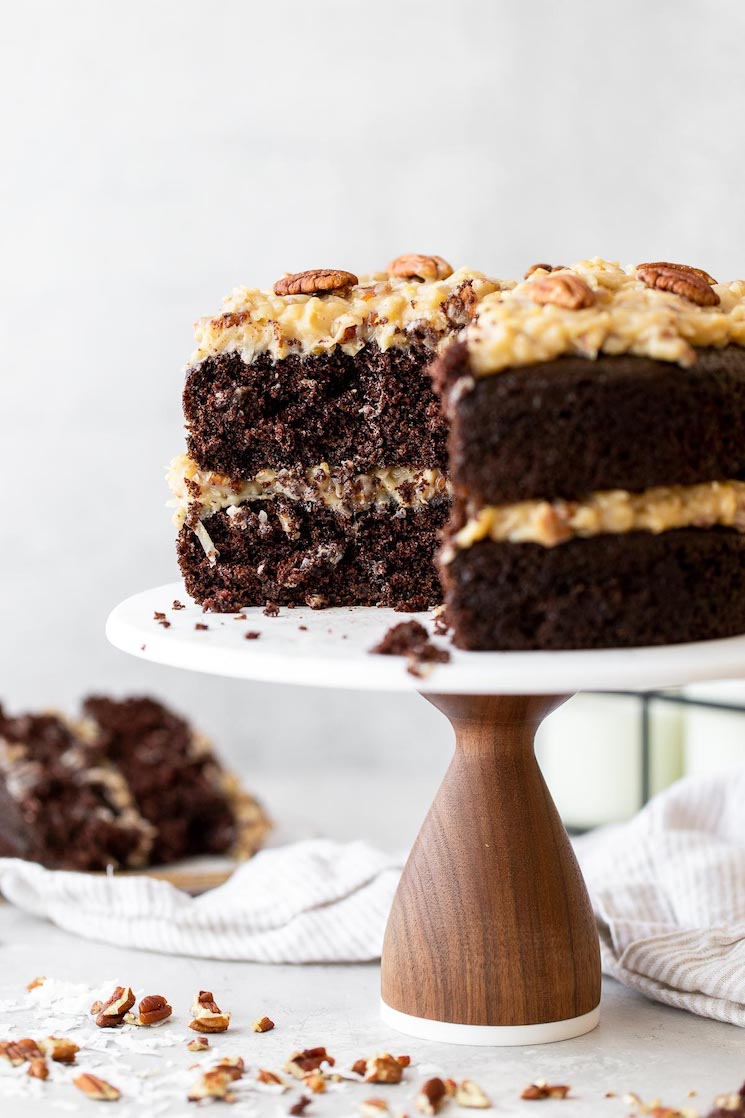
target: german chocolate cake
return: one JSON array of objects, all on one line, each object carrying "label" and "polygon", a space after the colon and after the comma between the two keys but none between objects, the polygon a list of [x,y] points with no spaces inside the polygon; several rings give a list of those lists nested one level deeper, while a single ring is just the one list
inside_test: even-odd
[{"label": "german chocolate cake", "polygon": [[467,269],[454,272],[441,257],[410,255],[394,260],[385,272],[361,279],[345,271],[323,269],[285,276],[269,292],[239,287],[226,301],[220,314],[196,323],[197,349],[188,368],[183,398],[187,430],[187,453],[173,461],[169,474],[179,529],[178,556],[188,593],[208,610],[229,611],[258,604],[385,605],[417,611],[438,604],[442,595],[433,559],[450,504],[447,476],[446,424],[426,370],[436,352],[474,318],[480,299],[498,289],[498,283]]},{"label": "german chocolate cake", "polygon": [[261,807],[219,764],[208,741],[182,719],[153,699],[90,697],[84,704],[84,717],[76,722],[55,714],[8,716],[0,707],[0,856],[25,858],[55,869],[100,870],[165,864],[190,855],[229,853],[246,857],[257,849],[270,825]]},{"label": "german chocolate cake", "polygon": [[450,426],[448,462],[455,501],[438,562],[455,643],[466,649],[570,649],[662,644],[725,637],[745,631],[745,350],[745,282],[718,284],[702,270],[656,262],[626,269],[597,259],[558,269],[537,265],[522,283],[506,286],[482,300],[477,321],[437,360],[432,371]]}]

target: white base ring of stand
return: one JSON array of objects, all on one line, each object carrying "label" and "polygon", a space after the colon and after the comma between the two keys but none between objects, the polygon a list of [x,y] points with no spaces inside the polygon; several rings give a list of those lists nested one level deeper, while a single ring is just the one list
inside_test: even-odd
[{"label": "white base ring of stand", "polygon": [[384,1023],[399,1032],[430,1041],[481,1046],[508,1046],[531,1045],[556,1042],[573,1038],[589,1032],[598,1025],[600,1014],[600,1007],[575,1018],[552,1022],[524,1025],[486,1026],[443,1022],[412,1016],[391,1008],[381,1000],[381,1016]]}]

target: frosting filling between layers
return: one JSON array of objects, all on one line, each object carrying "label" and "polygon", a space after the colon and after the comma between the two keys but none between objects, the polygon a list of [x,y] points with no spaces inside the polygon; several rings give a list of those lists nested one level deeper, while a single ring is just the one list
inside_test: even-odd
[{"label": "frosting filling between layers", "polygon": [[481,540],[517,543],[529,542],[552,547],[574,538],[644,531],[656,534],[674,529],[726,527],[745,533],[745,481],[726,480],[683,486],[656,487],[637,493],[620,490],[611,490],[592,493],[585,501],[526,501],[500,506],[485,506],[470,516],[465,525],[452,537],[446,550],[445,561],[452,559],[456,551],[465,550]]},{"label": "frosting filling between layers", "polygon": [[207,470],[201,470],[189,456],[181,454],[172,461],[166,478],[174,496],[168,505],[175,508],[174,523],[179,530],[185,524],[192,528],[211,562],[216,562],[216,553],[203,521],[212,515],[225,510],[230,517],[237,517],[242,506],[250,502],[287,501],[322,505],[345,517],[353,517],[356,513],[374,507],[396,506],[397,510],[416,509],[437,500],[450,499],[452,486],[441,469],[404,466],[377,467],[365,473],[357,473],[342,466],[331,467],[325,462],[303,469],[266,469],[245,480],[233,480]]},{"label": "frosting filling between layers", "polygon": [[432,348],[470,320],[480,299],[500,288],[499,282],[470,269],[460,269],[444,280],[422,282],[381,273],[366,277],[344,292],[310,295],[281,296],[257,289],[238,287],[224,302],[220,315],[199,319],[194,326],[197,348],[190,361],[192,365],[220,353],[239,352],[246,363],[265,352],[278,361],[292,353],[314,355],[337,347],[351,356],[372,341],[382,350],[409,344],[411,338],[424,342]]}]

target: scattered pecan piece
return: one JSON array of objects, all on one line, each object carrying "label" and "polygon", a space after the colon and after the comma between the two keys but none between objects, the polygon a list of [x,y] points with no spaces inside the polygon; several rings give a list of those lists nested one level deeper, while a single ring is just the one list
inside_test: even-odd
[{"label": "scattered pecan piece", "polygon": [[552,304],[566,309],[575,310],[583,309],[593,306],[596,301],[595,293],[584,280],[569,271],[560,271],[532,280],[523,290],[524,296],[541,305]]},{"label": "scattered pecan piece", "polygon": [[557,271],[563,270],[566,266],[562,265],[553,265],[546,263],[537,263],[530,266],[527,270],[524,275],[525,280],[529,279],[536,271],[541,270],[551,273]]},{"label": "scattered pecan piece", "polygon": [[522,1091],[520,1098],[524,1100],[565,1099],[569,1093],[571,1088],[566,1085],[552,1085],[543,1080],[537,1080]]},{"label": "scattered pecan piece", "polygon": [[326,1089],[326,1077],[322,1071],[317,1070],[311,1072],[304,1077],[303,1081],[305,1086],[313,1093],[323,1093]]},{"label": "scattered pecan piece", "polygon": [[241,1079],[245,1070],[245,1064],[243,1058],[239,1057],[223,1057],[215,1066],[218,1068],[225,1070],[232,1080],[236,1080]]},{"label": "scattered pecan piece", "polygon": [[143,998],[140,1002],[139,1007],[139,1016],[138,1023],[143,1026],[149,1026],[160,1023],[170,1017],[173,1011],[166,998],[160,995],[150,995]]},{"label": "scattered pecan piece", "polygon": [[283,1070],[299,1079],[303,1079],[310,1073],[319,1069],[324,1062],[333,1068],[336,1059],[328,1055],[325,1047],[316,1047],[293,1053],[285,1065]]},{"label": "scattered pecan piece", "polygon": [[707,272],[687,266],[659,262],[637,265],[637,277],[649,287],[679,295],[700,306],[714,306],[720,303],[719,296],[710,285],[714,282]]},{"label": "scattered pecan piece", "polygon": [[465,1108],[489,1108],[491,1104],[490,1100],[479,1086],[471,1080],[464,1080],[457,1085],[455,1093],[455,1100],[458,1105]]},{"label": "scattered pecan piece", "polygon": [[124,1017],[135,1003],[135,996],[131,989],[118,986],[107,1001],[102,1004],[97,1002],[91,1007],[91,1012],[96,1013],[95,1024],[101,1028],[119,1027],[123,1022]]},{"label": "scattered pecan piece", "polygon": [[287,1085],[281,1077],[275,1073],[269,1070],[260,1068],[256,1076],[257,1082],[272,1085],[280,1086],[284,1089],[286,1089]]},{"label": "scattered pecan piece", "polygon": [[355,1061],[350,1070],[357,1075],[364,1076],[367,1068],[367,1058],[362,1058]]},{"label": "scattered pecan piece", "polygon": [[187,1097],[189,1101],[197,1101],[207,1098],[219,1099],[228,1102],[233,1101],[235,1097],[230,1090],[230,1086],[234,1079],[229,1068],[221,1067],[216,1067],[204,1072],[192,1087]]},{"label": "scattered pecan piece", "polygon": [[447,1096],[446,1088],[442,1079],[435,1077],[426,1081],[422,1086],[416,1100],[416,1107],[422,1113],[429,1115],[434,1115],[441,1107]]},{"label": "scattered pecan piece", "polygon": [[186,1046],[189,1051],[196,1052],[206,1051],[209,1047],[209,1042],[206,1036],[198,1036],[188,1041]]},{"label": "scattered pecan piece", "polygon": [[298,1100],[289,1110],[289,1114],[293,1116],[299,1116],[303,1115],[305,1111],[311,1103],[311,1099],[310,1096],[302,1095]]},{"label": "scattered pecan piece", "polygon": [[390,1113],[388,1104],[384,1099],[378,1098],[371,1098],[363,1101],[360,1105],[360,1112],[363,1118],[384,1118]]},{"label": "scattered pecan piece", "polygon": [[449,263],[439,256],[410,253],[399,256],[389,263],[387,270],[389,274],[405,278],[416,278],[426,281],[444,280],[453,274],[453,270]]},{"label": "scattered pecan piece", "polygon": [[95,1101],[116,1101],[121,1098],[121,1092],[115,1087],[95,1075],[88,1073],[84,1073],[73,1079],[73,1084],[89,1098]]},{"label": "scattered pecan piece", "polygon": [[265,1015],[253,1022],[252,1027],[253,1032],[264,1033],[274,1029],[275,1025],[273,1021]]},{"label": "scattered pecan piece", "polygon": [[54,1036],[50,1036],[39,1041],[39,1046],[42,1052],[54,1062],[70,1065],[75,1063],[76,1056],[80,1049],[78,1045],[70,1039]]},{"label": "scattered pecan piece", "polygon": [[49,1070],[45,1057],[41,1056],[31,1058],[29,1068],[27,1073],[29,1077],[36,1078],[42,1080],[46,1080],[49,1075]]},{"label": "scattered pecan piece", "polygon": [[36,976],[31,982],[26,985],[26,990],[30,992],[35,989],[43,985],[46,980],[46,976]]},{"label": "scattered pecan piece", "polygon": [[393,1084],[400,1083],[402,1078],[403,1067],[396,1058],[386,1052],[367,1059],[364,1077],[366,1082],[383,1083],[389,1083]]},{"label": "scattered pecan piece", "polygon": [[358,277],[347,271],[336,269],[312,269],[283,277],[274,284],[274,293],[279,296],[306,294],[321,294],[347,288],[358,283]]},{"label": "scattered pecan piece", "polygon": [[0,1059],[7,1061],[14,1067],[20,1066],[25,1062],[27,1058],[16,1042],[10,1041],[2,1041],[0,1044]]},{"label": "scattered pecan piece", "polygon": [[231,1014],[222,1012],[215,1002],[212,993],[208,991],[200,991],[192,1004],[191,1011],[192,1019],[189,1023],[189,1028],[195,1031],[205,1033],[216,1033],[226,1031],[230,1022]]}]

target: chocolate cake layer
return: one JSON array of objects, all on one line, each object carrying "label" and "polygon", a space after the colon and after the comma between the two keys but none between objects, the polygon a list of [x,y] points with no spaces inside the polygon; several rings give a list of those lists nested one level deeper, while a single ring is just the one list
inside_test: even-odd
[{"label": "chocolate cake layer", "polygon": [[637,491],[656,486],[687,485],[727,478],[745,478],[745,349],[737,346],[697,350],[695,363],[684,370],[677,364],[634,355],[560,358],[554,361],[507,370],[472,381],[467,346],[457,342],[435,363],[433,374],[453,423],[450,438],[450,477],[456,491],[467,493],[470,506],[505,504],[530,499],[579,499],[594,491],[616,489]]},{"label": "chocolate cake layer", "polygon": [[208,609],[226,612],[271,601],[281,604],[309,604],[317,607],[341,605],[383,605],[409,610],[425,610],[441,601],[441,591],[433,559],[440,531],[447,518],[449,501],[442,499],[415,509],[373,506],[350,518],[321,505],[279,501],[245,503],[233,517],[221,511],[204,521],[219,558],[212,565],[195,533],[185,524],[178,537],[179,562],[189,595]]},{"label": "chocolate cake layer", "polygon": [[706,530],[684,529],[655,534],[638,532],[573,540],[550,549],[534,543],[478,542],[439,567],[446,592],[448,620],[454,631],[454,642],[461,648],[475,650],[571,649],[657,645],[728,637],[745,631],[745,536],[731,529],[714,528]]},{"label": "chocolate cake layer", "polygon": [[373,343],[353,356],[337,349],[312,356],[290,355],[279,361],[263,353],[247,365],[237,352],[208,357],[188,371],[183,397],[189,455],[202,467],[235,479],[247,478],[266,468],[302,468],[318,462],[348,462],[357,470],[400,463],[429,467],[443,467],[446,463],[446,425],[425,369],[433,352],[423,343],[416,342],[382,351]]}]

